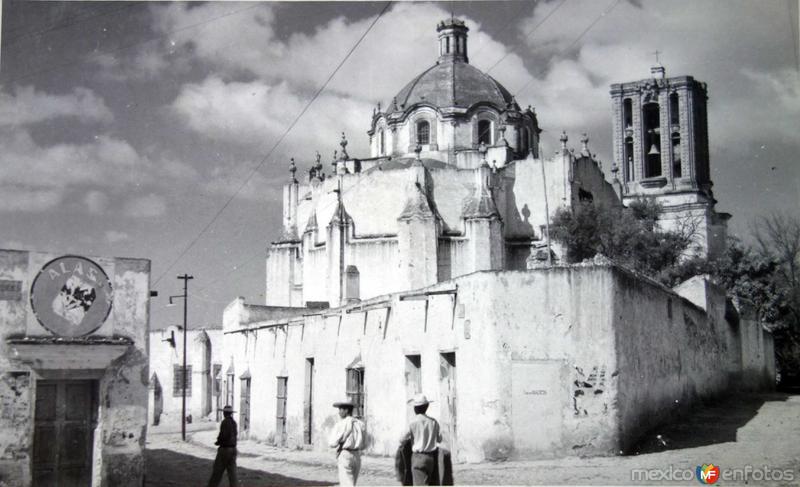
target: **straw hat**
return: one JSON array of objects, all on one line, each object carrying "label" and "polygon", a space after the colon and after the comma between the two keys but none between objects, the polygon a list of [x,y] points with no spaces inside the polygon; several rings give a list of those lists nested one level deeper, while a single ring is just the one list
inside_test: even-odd
[{"label": "straw hat", "polygon": [[345,399],[333,403],[333,407],[340,408],[354,408],[354,404],[353,403],[349,398],[345,398]]},{"label": "straw hat", "polygon": [[434,401],[429,401],[425,395],[421,393],[417,393],[409,402],[414,406],[422,406],[427,405]]}]

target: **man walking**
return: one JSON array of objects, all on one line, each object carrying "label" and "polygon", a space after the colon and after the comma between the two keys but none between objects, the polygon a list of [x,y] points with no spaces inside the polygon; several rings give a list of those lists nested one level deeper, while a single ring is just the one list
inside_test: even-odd
[{"label": "man walking", "polygon": [[237,453],[236,449],[237,441],[237,425],[233,418],[233,407],[227,404],[223,409],[223,414],[224,418],[220,426],[220,430],[215,444],[219,446],[213,468],[212,475],[208,483],[208,487],[217,487],[221,480],[223,473],[227,470],[228,478],[230,487],[238,487],[236,459]]},{"label": "man walking", "polygon": [[417,394],[412,400],[415,416],[409,425],[408,429],[401,442],[411,442],[411,472],[413,485],[439,485],[439,481],[436,475],[438,459],[438,443],[442,441],[439,424],[436,420],[426,415],[429,402],[424,394]]},{"label": "man walking", "polygon": [[361,451],[365,445],[365,426],[363,422],[352,416],[354,406],[351,400],[347,399],[333,404],[339,411],[340,421],[334,426],[329,439],[330,447],[336,448],[339,484],[343,486],[355,486],[359,475],[361,463]]}]

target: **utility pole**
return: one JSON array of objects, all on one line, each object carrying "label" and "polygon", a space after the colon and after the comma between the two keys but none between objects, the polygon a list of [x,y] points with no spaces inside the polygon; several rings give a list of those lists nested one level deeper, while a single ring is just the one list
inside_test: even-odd
[{"label": "utility pole", "polygon": [[182,295],[172,296],[169,297],[169,305],[173,304],[173,298],[183,298],[184,305],[183,314],[183,356],[182,379],[182,411],[181,426],[182,440],[186,442],[186,399],[187,377],[187,323],[188,301],[188,280],[193,279],[193,276],[186,274],[177,276],[177,278],[184,281],[184,291]]}]

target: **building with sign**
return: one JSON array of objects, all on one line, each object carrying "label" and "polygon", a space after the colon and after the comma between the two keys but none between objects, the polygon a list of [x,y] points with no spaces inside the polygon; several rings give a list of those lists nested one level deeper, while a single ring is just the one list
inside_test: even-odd
[{"label": "building with sign", "polygon": [[148,349],[150,261],[142,259],[73,256],[14,250],[0,250],[0,400],[2,407],[0,418],[0,485],[28,486],[32,485],[141,486],[144,478],[144,451],[147,417]]}]

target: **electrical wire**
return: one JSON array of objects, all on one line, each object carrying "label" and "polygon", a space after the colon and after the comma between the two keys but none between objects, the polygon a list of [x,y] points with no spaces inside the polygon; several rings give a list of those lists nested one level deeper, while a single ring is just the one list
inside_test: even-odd
[{"label": "electrical wire", "polygon": [[188,253],[205,233],[217,220],[220,216],[236,197],[260,168],[264,165],[275,150],[324,90],[355,50],[392,4],[394,0],[390,0],[379,13],[356,42],[350,49],[326,80],[278,139],[273,146],[257,165],[253,168],[237,189],[220,208],[211,219],[180,253],[177,258],[172,261],[153,283],[154,287],[174,266],[174,265]]}]

